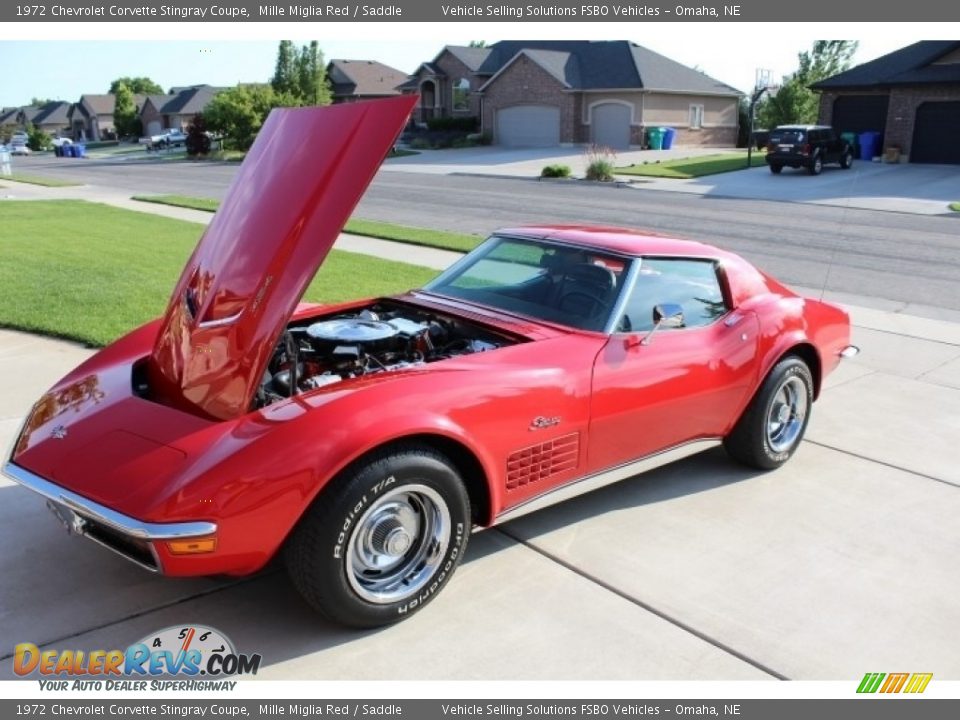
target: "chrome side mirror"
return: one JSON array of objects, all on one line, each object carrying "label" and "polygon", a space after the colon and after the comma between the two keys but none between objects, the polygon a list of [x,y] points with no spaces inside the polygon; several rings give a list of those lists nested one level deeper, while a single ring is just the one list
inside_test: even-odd
[{"label": "chrome side mirror", "polygon": [[641,342],[642,345],[649,345],[654,334],[658,329],[663,328],[671,329],[684,327],[684,320],[683,309],[681,305],[673,303],[663,303],[655,306],[652,311],[653,315],[654,326]]}]

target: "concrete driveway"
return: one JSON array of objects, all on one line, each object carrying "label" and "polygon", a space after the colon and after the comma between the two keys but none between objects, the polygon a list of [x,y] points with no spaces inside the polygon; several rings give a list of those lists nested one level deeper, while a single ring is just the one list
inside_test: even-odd
[{"label": "concrete driveway", "polygon": [[926,214],[951,214],[947,204],[960,200],[960,165],[889,164],[855,161],[851,169],[843,170],[836,166],[826,166],[820,176],[812,176],[802,169],[785,168],[780,175],[774,175],[765,167],[686,180],[657,180],[636,186],[648,190],[663,190],[696,194],[704,196],[812,203],[844,207]]},{"label": "concrete driveway", "polygon": [[[821,175],[815,177],[800,169],[785,168],[780,176],[774,176],[764,167],[685,180],[644,178],[620,175],[620,179],[633,181],[632,188],[645,191],[674,191],[703,196],[813,203],[844,207],[935,215],[951,213],[947,204],[960,200],[960,165],[938,165],[884,164],[856,160],[851,170],[844,171],[837,166],[827,166]],[[509,149],[492,147],[422,151],[420,155],[394,159],[384,164],[383,170],[437,174],[495,175],[509,177],[537,178],[545,165],[564,164],[570,166],[574,177],[583,177],[588,163],[585,147],[566,148]],[[727,152],[731,149],[682,147],[664,151],[629,151],[616,153],[616,165],[622,166]]]},{"label": "concrete driveway", "polygon": [[[743,469],[716,450],[474,536],[462,568],[437,601],[407,622],[380,631],[354,632],[331,626],[310,612],[276,567],[247,580],[157,578],[90,543],[66,536],[36,495],[0,479],[0,607],[0,680],[13,677],[9,656],[16,642],[89,650],[122,647],[158,629],[179,623],[203,623],[224,630],[242,652],[261,652],[265,662],[258,677],[280,679],[567,679],[825,679],[857,682],[866,670],[932,671],[937,679],[960,679],[955,629],[959,627],[960,475],[955,449],[960,427],[960,325],[854,307],[855,339],[864,352],[831,376],[800,451],[783,469],[765,474]],[[34,398],[91,352],[68,343],[0,330],[0,445],[6,445]]]}]

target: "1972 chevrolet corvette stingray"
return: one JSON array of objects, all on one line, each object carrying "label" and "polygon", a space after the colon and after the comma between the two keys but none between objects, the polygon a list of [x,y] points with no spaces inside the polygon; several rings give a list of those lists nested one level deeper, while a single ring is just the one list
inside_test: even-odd
[{"label": "1972 chevrolet corvette stingray", "polygon": [[315,608],[338,623],[370,627],[398,621],[423,607],[445,586],[463,556],[473,526],[486,526],[720,443],[739,461],[767,470],[785,463],[799,445],[824,378],[852,349],[846,312],[826,303],[798,296],[739,257],[704,244],[621,229],[557,226],[523,227],[500,231],[419,291],[332,306],[297,303],[408,117],[416,98],[402,97],[366,103],[273,111],[182,274],[163,317],[129,333],[76,368],[33,405],[3,472],[39,494],[70,529],[151,570],[174,576],[254,573],[281,551],[295,586]]}]

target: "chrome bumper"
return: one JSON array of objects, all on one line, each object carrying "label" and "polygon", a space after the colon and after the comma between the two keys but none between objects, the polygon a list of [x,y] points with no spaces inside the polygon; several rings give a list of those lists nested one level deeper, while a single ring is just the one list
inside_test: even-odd
[{"label": "chrome bumper", "polygon": [[854,357],[860,353],[860,348],[854,345],[849,345],[838,353],[841,358],[848,359]]},{"label": "chrome bumper", "polygon": [[152,541],[172,540],[216,534],[217,525],[211,522],[147,523],[125,515],[63,488],[11,462],[7,462],[2,469],[3,475],[46,498],[48,507],[60,520],[71,534],[81,535],[113,551],[152,572],[162,572],[162,567]]}]

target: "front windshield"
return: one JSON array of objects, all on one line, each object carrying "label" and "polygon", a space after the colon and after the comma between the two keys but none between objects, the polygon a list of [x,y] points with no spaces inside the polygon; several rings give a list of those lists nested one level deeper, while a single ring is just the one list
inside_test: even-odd
[{"label": "front windshield", "polygon": [[431,292],[461,299],[521,315],[585,330],[600,331],[604,329],[619,295],[630,260],[596,250],[547,242],[494,236],[423,288]]}]

